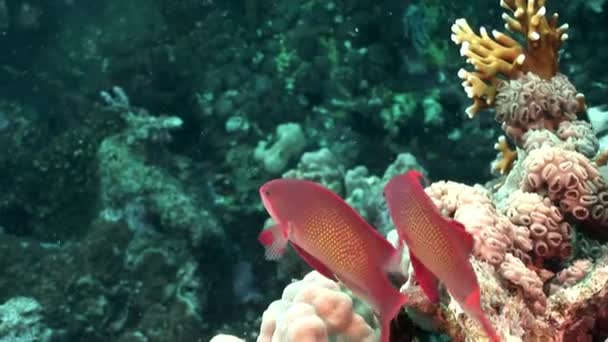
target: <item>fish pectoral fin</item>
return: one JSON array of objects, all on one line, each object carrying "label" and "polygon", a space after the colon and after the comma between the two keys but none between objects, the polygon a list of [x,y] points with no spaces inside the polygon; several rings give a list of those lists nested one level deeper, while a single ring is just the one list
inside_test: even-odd
[{"label": "fish pectoral fin", "polygon": [[465,226],[461,223],[455,220],[448,220],[449,225],[451,229],[455,232],[460,244],[464,247],[466,253],[469,254],[472,252],[474,245],[474,239],[472,235],[468,232],[466,230]]},{"label": "fish pectoral fin", "polygon": [[416,279],[420,285],[423,291],[432,303],[436,303],[439,301],[438,282],[439,284],[437,277],[427,268],[410,252],[410,260],[414,270],[414,274]]},{"label": "fish pectoral fin", "polygon": [[319,260],[294,243],[292,243],[292,246],[295,250],[305,262],[321,274],[326,277],[335,281],[337,281],[335,274],[324,264]]},{"label": "fish pectoral fin", "polygon": [[288,244],[288,240],[285,228],[278,224],[265,229],[259,234],[258,239],[261,244],[265,247],[265,255],[266,259],[271,260],[275,260],[279,258],[284,254]]}]

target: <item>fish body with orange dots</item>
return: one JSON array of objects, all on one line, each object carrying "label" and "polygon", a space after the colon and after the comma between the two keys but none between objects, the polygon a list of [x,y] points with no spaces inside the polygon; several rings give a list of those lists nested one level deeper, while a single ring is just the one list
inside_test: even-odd
[{"label": "fish body with orange dots", "polygon": [[389,181],[385,187],[384,194],[392,221],[397,229],[400,239],[407,244],[410,254],[410,260],[414,270],[414,276],[429,299],[434,302],[439,301],[438,286],[439,282],[443,283],[452,297],[456,300],[467,314],[478,321],[492,342],[499,342],[500,338],[482,310],[480,298],[480,290],[475,273],[469,259],[474,242],[472,237],[459,222],[442,216],[420,183],[425,178],[415,170],[408,173],[396,176]]},{"label": "fish body with orange dots", "polygon": [[381,328],[381,342],[389,342],[390,322],[398,314],[401,307],[407,300],[406,296],[398,291],[390,282],[387,272],[399,269],[400,253],[350,206],[336,194],[319,184],[311,181],[291,179],[277,179],[265,183],[259,190],[264,206],[276,224],[262,231],[258,239],[266,247],[266,259],[277,259],[285,252],[288,242],[307,263],[328,278],[341,282],[357,296],[369,304],[379,317]]}]

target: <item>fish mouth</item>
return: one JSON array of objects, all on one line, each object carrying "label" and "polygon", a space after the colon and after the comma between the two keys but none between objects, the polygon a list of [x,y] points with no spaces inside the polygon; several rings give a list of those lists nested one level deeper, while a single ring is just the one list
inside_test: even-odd
[{"label": "fish mouth", "polygon": [[269,188],[265,185],[264,185],[260,187],[259,192],[263,205],[268,213],[277,224],[279,223],[278,217],[271,201],[266,194],[268,189]]}]

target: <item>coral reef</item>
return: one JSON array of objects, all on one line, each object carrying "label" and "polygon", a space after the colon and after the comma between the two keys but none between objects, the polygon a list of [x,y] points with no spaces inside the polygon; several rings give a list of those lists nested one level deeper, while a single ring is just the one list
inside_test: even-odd
[{"label": "coral reef", "polygon": [[[607,332],[604,325],[608,303],[608,257],[604,256],[594,262],[594,266],[581,281],[571,286],[562,286],[545,298],[542,287],[542,283],[535,279],[534,272],[522,264],[518,258],[509,256],[516,264],[508,264],[502,272],[527,288],[520,288],[514,292],[500,279],[489,265],[475,261],[477,276],[485,295],[484,304],[486,311],[492,314],[492,320],[505,340],[530,341],[588,341],[605,338]],[[417,305],[418,309],[430,315],[435,315],[440,330],[447,331],[454,341],[473,341],[483,337],[479,327],[468,322],[457,307],[449,306],[439,314],[425,305]],[[406,293],[415,290],[403,289]]]},{"label": "coral reef", "polygon": [[36,341],[45,342],[52,340],[53,332],[44,322],[41,314],[43,310],[40,304],[35,300],[31,298],[21,297],[14,297],[0,306],[0,340],[5,341],[11,341],[34,342]]},{"label": "coral reef", "polygon": [[[470,24],[483,21],[498,9],[498,0],[488,1],[287,1],[139,0],[76,1],[0,0],[0,147],[0,249],[2,253],[0,291],[3,307],[2,338],[19,336],[26,328],[39,329],[38,341],[50,328],[53,341],[205,341],[218,332],[234,333],[248,341],[255,340],[262,319],[260,314],[293,278],[301,279],[310,269],[293,256],[280,265],[264,262],[254,235],[264,221],[257,189],[263,182],[278,175],[316,180],[336,191],[385,234],[391,231],[380,189],[389,176],[413,168],[424,169],[431,180],[453,180],[432,185],[452,197],[452,187],[462,187],[467,203],[442,203],[444,213],[465,220],[478,239],[474,254],[484,262],[476,267],[493,271],[507,299],[522,291],[522,301],[543,303],[535,288],[542,283],[547,310],[564,287],[582,292],[604,254],[606,190],[596,172],[607,176],[608,148],[606,110],[607,1],[602,0],[553,2],[560,11],[560,20],[547,14],[546,0],[503,0],[507,26],[516,34],[473,30],[459,19],[453,37],[462,42],[462,52],[474,66],[460,73],[466,93],[454,81],[461,62],[446,35],[456,15],[471,16]],[[407,313],[419,325],[439,333],[440,321],[420,310],[452,318],[417,295]],[[588,318],[574,323],[580,331],[590,328],[597,340],[607,335],[597,327],[608,322],[598,308],[590,304],[579,311]],[[490,177],[487,166],[495,152],[489,147],[501,133],[505,135],[497,144],[504,158],[495,165],[500,174],[486,186],[465,187]],[[424,339],[403,313],[394,323],[392,336]],[[479,109],[496,109],[492,116],[480,114],[475,121],[458,114],[470,103],[465,94],[472,96]],[[577,88],[584,90],[586,102],[595,104],[586,110]],[[10,311],[18,298],[25,312]],[[549,162],[539,157],[547,150],[555,155]],[[567,54],[559,52],[569,34]],[[507,132],[492,122],[497,118]],[[459,329],[446,329],[458,337]]]},{"label": "coral reef", "polygon": [[276,140],[271,146],[267,146],[268,142],[264,140],[259,142],[254,152],[254,158],[262,163],[267,172],[275,174],[284,170],[290,158],[301,153],[302,149],[305,147],[306,139],[304,133],[300,124],[296,123],[286,123],[277,126],[276,131]]},{"label": "coral reef", "polygon": [[[497,31],[492,32],[493,40],[483,27],[477,36],[464,19],[458,19],[452,27],[452,41],[462,45],[461,53],[476,70],[471,72],[463,70],[459,72],[466,93],[474,102],[467,112],[471,117],[483,108],[494,108],[497,120],[517,148],[517,154],[509,148],[504,137],[496,146],[503,158],[493,166],[505,176],[490,188],[468,186],[452,182],[436,182],[426,190],[442,213],[462,222],[475,239],[474,262],[484,299],[484,306],[503,338],[527,341],[561,341],[605,339],[608,335],[602,325],[608,302],[608,249],[602,246],[599,255],[588,255],[583,259],[572,260],[575,231],[607,240],[608,232],[606,181],[594,159],[598,154],[599,143],[588,123],[578,120],[578,115],[586,110],[584,98],[558,69],[558,50],[567,38],[567,25],[557,26],[557,14],[547,19],[545,1],[539,0],[523,1],[500,1],[507,13],[503,14],[507,29],[523,35],[527,42],[525,49],[515,40]],[[439,308],[417,305],[418,309],[434,316],[455,341],[474,340],[480,335],[480,327],[467,323],[458,307],[451,305]],[[413,291],[416,285],[406,284],[402,291]]]},{"label": "coral reef", "polygon": [[146,210],[159,217],[164,227],[171,230],[171,234],[185,235],[193,246],[197,246],[205,241],[216,238],[221,239],[223,234],[214,217],[198,203],[197,198],[183,189],[180,181],[160,167],[156,167],[146,162],[145,153],[139,152],[148,148],[147,143],[168,143],[171,139],[169,132],[182,126],[182,119],[174,116],[153,116],[142,109],[132,107],[126,94],[119,87],[115,87],[112,94],[103,92],[102,96],[110,108],[127,121],[127,128],[122,132],[108,137],[101,142],[98,152],[102,193],[103,216],[116,220],[126,215],[127,207],[134,203],[140,202]]},{"label": "coral reef", "polygon": [[[471,186],[451,181],[439,181],[427,186],[426,191],[441,213],[462,223],[474,239],[472,262],[482,290],[482,306],[503,339],[509,340],[532,341],[573,341],[606,339],[608,332],[604,327],[608,309],[608,247],[603,244],[608,237],[608,200],[607,183],[597,162],[603,160],[591,125],[583,121],[586,108],[585,97],[577,91],[564,74],[559,73],[558,52],[567,38],[568,24],[558,26],[556,14],[548,18],[544,0],[504,0],[499,2],[506,12],[502,17],[508,30],[523,36],[527,47],[503,33],[492,31],[492,38],[484,28],[476,35],[464,19],[458,19],[452,27],[452,41],[462,45],[461,53],[476,70],[459,72],[466,93],[474,102],[466,111],[472,117],[482,109],[492,109],[506,136],[501,138],[496,146],[503,157],[494,166],[503,176],[485,186]],[[422,295],[414,274],[400,289],[412,298],[406,311],[412,320],[429,329],[445,332],[455,341],[476,341],[485,337],[479,325],[467,317],[457,303],[448,296],[443,296],[446,305],[435,305]],[[351,198],[368,198],[365,202],[356,201],[352,204],[369,219],[368,203],[377,208],[374,195],[381,180],[370,177],[366,168],[360,166],[345,172],[345,192]],[[599,238],[601,242],[587,242]]]}]

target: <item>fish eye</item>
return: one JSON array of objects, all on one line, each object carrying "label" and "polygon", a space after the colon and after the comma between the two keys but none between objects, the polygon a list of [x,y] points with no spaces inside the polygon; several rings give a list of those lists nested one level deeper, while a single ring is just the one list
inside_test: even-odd
[{"label": "fish eye", "polygon": [[268,196],[270,195],[270,192],[267,190],[265,190],[264,193],[267,197]]}]

